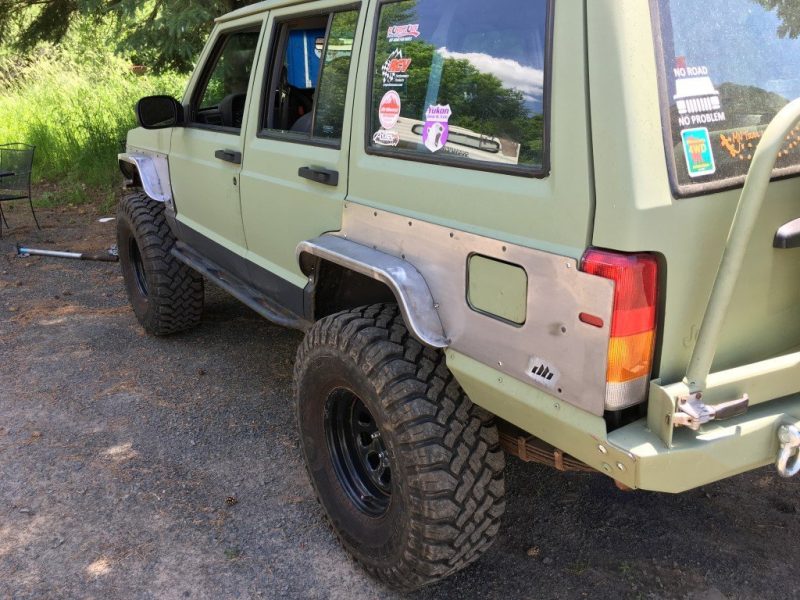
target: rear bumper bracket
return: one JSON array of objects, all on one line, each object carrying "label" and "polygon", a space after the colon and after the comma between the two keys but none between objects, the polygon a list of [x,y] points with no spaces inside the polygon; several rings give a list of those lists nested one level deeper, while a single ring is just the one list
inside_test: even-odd
[{"label": "rear bumper bracket", "polygon": [[726,420],[744,414],[749,406],[749,394],[744,394],[741,398],[734,400],[714,405],[707,405],[702,402],[702,392],[697,392],[679,398],[676,412],[673,417],[672,421],[675,428],[684,426],[696,431],[704,424],[714,420]]}]

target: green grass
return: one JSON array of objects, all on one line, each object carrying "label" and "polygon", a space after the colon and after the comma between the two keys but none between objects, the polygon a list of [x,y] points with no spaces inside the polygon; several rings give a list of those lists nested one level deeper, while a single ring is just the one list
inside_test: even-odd
[{"label": "green grass", "polygon": [[33,177],[35,181],[59,182],[59,191],[41,199],[42,204],[80,203],[89,198],[106,197],[120,182],[116,158],[128,129],[135,126],[134,105],[141,96],[162,93],[180,97],[185,77],[170,73],[157,76],[133,74],[131,65],[108,50],[96,50],[84,47],[78,53],[72,45],[58,48],[50,47],[37,51],[33,56],[21,57],[8,52],[0,52],[0,143],[23,142],[36,146]]}]

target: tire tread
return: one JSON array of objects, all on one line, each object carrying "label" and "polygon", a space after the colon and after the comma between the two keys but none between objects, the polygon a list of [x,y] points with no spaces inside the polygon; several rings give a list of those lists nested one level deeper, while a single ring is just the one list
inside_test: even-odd
[{"label": "tire tread", "polygon": [[[354,359],[378,390],[382,406],[394,428],[402,477],[408,482],[410,526],[404,551],[396,564],[380,567],[359,561],[373,577],[397,589],[407,590],[417,589],[464,568],[479,558],[491,545],[498,533],[500,521],[505,509],[503,472],[505,461],[492,415],[471,402],[447,368],[444,353],[424,346],[410,335],[395,304],[380,304],[360,308],[326,317],[313,327],[298,350],[294,373],[295,397],[300,403],[298,382],[302,381],[305,369],[314,369],[309,358],[316,347],[331,345]],[[328,520],[328,524],[354,559],[360,560]]]},{"label": "tire tread", "polygon": [[118,219],[127,221],[139,247],[142,263],[148,276],[148,309],[144,315],[137,314],[137,318],[148,333],[159,336],[165,336],[192,329],[201,321],[204,301],[204,284],[201,276],[170,253],[176,241],[164,213],[164,205],[151,199],[141,191],[124,197],[120,202],[118,210]]}]

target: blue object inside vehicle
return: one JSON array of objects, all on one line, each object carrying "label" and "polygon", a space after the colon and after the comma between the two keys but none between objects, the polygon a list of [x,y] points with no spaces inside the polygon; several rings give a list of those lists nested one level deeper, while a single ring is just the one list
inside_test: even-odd
[{"label": "blue object inside vehicle", "polygon": [[302,89],[309,89],[316,88],[319,74],[321,57],[323,48],[326,29],[308,29],[306,30],[294,30],[289,33],[286,62],[287,60],[288,81],[291,86]]}]

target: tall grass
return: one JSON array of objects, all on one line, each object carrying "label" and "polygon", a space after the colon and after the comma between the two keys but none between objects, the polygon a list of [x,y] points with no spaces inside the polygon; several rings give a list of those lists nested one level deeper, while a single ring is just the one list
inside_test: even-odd
[{"label": "tall grass", "polygon": [[130,64],[109,50],[83,47],[77,53],[74,46],[39,48],[33,55],[23,57],[0,52],[0,143],[23,142],[36,146],[34,170],[34,179],[58,181],[69,187],[77,185],[110,188],[118,181],[116,156],[128,130],[135,125],[134,104],[142,96],[164,93],[180,97],[186,77],[170,73],[157,76],[134,74]]}]

